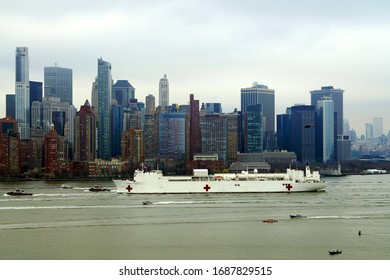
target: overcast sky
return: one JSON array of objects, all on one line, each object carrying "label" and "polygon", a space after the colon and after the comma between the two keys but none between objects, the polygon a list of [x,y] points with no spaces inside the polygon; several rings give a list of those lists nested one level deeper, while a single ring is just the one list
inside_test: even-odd
[{"label": "overcast sky", "polygon": [[158,81],[166,73],[170,88],[170,103],[187,104],[191,93],[201,102],[221,102],[224,112],[231,112],[235,108],[240,108],[240,88],[251,86],[254,80],[275,90],[277,114],[284,113],[286,108],[297,103],[311,104],[309,91],[330,85],[344,90],[344,116],[358,133],[364,133],[364,125],[375,117],[383,117],[385,134],[390,128],[390,1],[324,0],[264,1],[260,0],[154,1],[110,1],[70,0],[64,1],[28,0],[8,1],[0,0],[0,117],[5,116],[5,93],[15,93],[15,51],[18,46],[29,47],[30,67],[30,80],[43,82],[43,69],[56,63],[60,66],[73,69],[73,96],[74,104],[78,110],[86,99],[91,99],[91,85],[97,73],[97,59],[101,57],[112,64],[113,80],[126,79],[136,88],[136,99],[145,102],[145,95],[152,94],[158,99]]}]

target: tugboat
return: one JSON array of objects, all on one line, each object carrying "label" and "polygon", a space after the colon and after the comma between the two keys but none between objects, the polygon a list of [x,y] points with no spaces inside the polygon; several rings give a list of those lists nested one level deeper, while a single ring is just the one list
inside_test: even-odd
[{"label": "tugboat", "polygon": [[274,219],[266,219],[268,220],[263,220],[263,222],[267,223],[271,223],[278,222],[278,220]]},{"label": "tugboat", "polygon": [[341,250],[335,249],[331,249],[329,252],[330,256],[331,255],[341,254],[343,252]]},{"label": "tugboat", "polygon": [[30,193],[26,193],[24,190],[18,189],[14,190],[16,191],[7,192],[7,195],[16,196],[31,196],[34,194]]},{"label": "tugboat", "polygon": [[152,205],[153,203],[152,202],[147,200],[148,201],[144,201],[142,202],[143,204],[144,205]]},{"label": "tugboat", "polygon": [[296,214],[294,215],[290,215],[290,218],[295,219],[307,218],[308,217],[300,214]]},{"label": "tugboat", "polygon": [[89,191],[94,192],[99,192],[110,191],[109,189],[105,188],[101,187],[103,186],[96,185],[94,186],[90,188],[89,187]]}]

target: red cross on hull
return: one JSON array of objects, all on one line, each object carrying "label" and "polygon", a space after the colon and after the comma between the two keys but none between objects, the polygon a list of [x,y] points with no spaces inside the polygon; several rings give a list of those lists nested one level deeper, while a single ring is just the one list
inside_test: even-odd
[{"label": "red cross on hull", "polygon": [[129,185],[126,187],[126,190],[130,193],[133,188]]},{"label": "red cross on hull", "polygon": [[204,188],[204,189],[206,192],[210,191],[208,190],[212,188],[207,184],[206,185]]},{"label": "red cross on hull", "polygon": [[291,184],[283,184],[288,191],[290,191],[293,187]]}]

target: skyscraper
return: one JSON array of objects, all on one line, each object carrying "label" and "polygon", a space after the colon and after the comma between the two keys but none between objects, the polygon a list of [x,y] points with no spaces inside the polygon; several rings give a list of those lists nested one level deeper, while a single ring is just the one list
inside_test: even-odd
[{"label": "skyscraper", "polygon": [[314,90],[310,92],[311,96],[311,105],[316,106],[317,106],[317,101],[321,100],[323,97],[327,97],[334,101],[335,123],[335,137],[338,135],[342,135],[343,133],[343,96],[344,90],[338,89],[333,88],[333,86],[324,86],[326,87],[321,87],[321,90]]},{"label": "skyscraper", "polygon": [[205,154],[218,154],[218,160],[226,161],[228,158],[228,121],[226,115],[212,114],[207,114],[200,117],[201,139],[202,143],[201,152]]},{"label": "skyscraper", "polygon": [[17,47],[16,52],[16,66],[15,103],[16,113],[15,111],[16,119],[21,139],[25,139],[30,137],[30,96],[29,73],[29,64],[28,47]]},{"label": "skyscraper", "polygon": [[244,144],[245,148],[245,152],[250,153],[257,153],[263,151],[263,104],[253,104],[255,105],[250,105],[246,107],[246,111],[244,115],[244,134],[245,139]]},{"label": "skyscraper", "polygon": [[77,111],[75,107],[67,102],[60,102],[60,98],[56,97],[44,97],[42,102],[34,101],[31,108],[32,113],[31,114],[33,122],[33,127],[38,127],[42,128],[45,132],[45,134],[49,133],[53,128],[53,125],[57,129],[57,133],[61,136],[64,136],[64,140],[68,143],[74,143],[74,117]]},{"label": "skyscraper", "polygon": [[169,105],[169,85],[167,77],[167,75],[164,75],[164,77],[160,79],[159,86],[159,106],[160,106],[163,111],[165,107]]},{"label": "skyscraper", "polygon": [[275,129],[275,90],[271,89],[264,85],[261,85],[254,81],[252,87],[246,88],[241,88],[241,110],[243,114],[247,111],[247,107],[251,105],[262,104],[263,106],[263,116],[265,119],[265,123],[264,132],[270,132],[274,133]]},{"label": "skyscraper", "polygon": [[373,137],[376,138],[381,137],[383,134],[383,118],[379,117],[374,117],[373,120]]},{"label": "skyscraper", "polygon": [[155,97],[153,95],[149,94],[150,95],[147,95],[145,99],[146,107],[146,114],[154,114],[156,110],[155,101]]},{"label": "skyscraper", "polygon": [[112,95],[113,93],[112,99],[116,100],[118,105],[127,106],[129,103],[131,99],[135,99],[135,88],[127,81],[129,80],[118,80],[112,87]]},{"label": "skyscraper", "polygon": [[297,156],[297,161],[304,163],[311,162],[315,161],[315,145],[316,141],[315,134],[315,115],[315,106],[305,105],[297,105],[291,107],[291,137],[290,135],[291,143],[291,151],[295,152]]},{"label": "skyscraper", "polygon": [[159,153],[160,159],[169,159],[181,161],[185,160],[186,132],[186,117],[184,113],[159,113],[158,130],[158,141]]},{"label": "skyscraper", "polygon": [[316,119],[317,117],[316,126],[316,157],[318,162],[325,162],[334,161],[335,157],[335,148],[334,125],[334,102],[329,97],[325,97],[317,101],[316,112]]},{"label": "skyscraper", "polygon": [[94,113],[91,108],[90,104],[87,99],[84,104],[76,114],[75,119],[75,129],[74,158],[75,160],[84,161],[94,161],[96,153],[96,117]]},{"label": "skyscraper", "polygon": [[97,89],[98,93],[98,111],[97,115],[98,119],[98,158],[105,160],[111,160],[111,105],[112,87],[111,64],[107,62],[100,58],[98,61]]},{"label": "skyscraper", "polygon": [[188,160],[193,160],[194,154],[201,153],[202,151],[202,143],[201,128],[200,123],[199,104],[199,100],[195,100],[193,94],[190,94],[190,135],[189,156]]},{"label": "skyscraper", "polygon": [[123,125],[124,109],[122,105],[114,105],[116,104],[112,105],[112,134],[111,132],[112,138],[112,155],[113,157],[117,157],[121,156],[121,143],[122,139]]},{"label": "skyscraper", "polygon": [[31,114],[32,112],[32,103],[35,101],[42,102],[42,97],[43,93],[42,82],[32,81],[30,81],[30,103],[29,107],[30,111],[30,126],[34,128],[36,124],[35,125],[34,119],[33,119]]},{"label": "skyscraper", "polygon": [[6,94],[6,116],[9,116],[15,119],[16,118],[15,113],[15,94]]},{"label": "skyscraper", "polygon": [[275,90],[271,89],[264,85],[259,84],[255,81],[251,87],[247,88],[241,88],[241,109],[243,116],[247,111],[248,106],[262,104],[262,108],[263,120],[264,124],[262,127],[263,142],[262,147],[267,150],[268,142],[273,139],[273,137],[275,130]]},{"label": "skyscraper", "polygon": [[51,96],[54,97],[59,97],[61,102],[67,102],[72,105],[73,104],[72,99],[73,101],[72,94],[72,69],[65,68],[59,67],[57,65],[53,67],[44,67],[44,96],[47,97]]}]

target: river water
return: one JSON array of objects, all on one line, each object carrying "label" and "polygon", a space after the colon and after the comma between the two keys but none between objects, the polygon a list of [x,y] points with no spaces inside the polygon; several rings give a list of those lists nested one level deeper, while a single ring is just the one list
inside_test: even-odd
[{"label": "river water", "polygon": [[[326,179],[329,184],[326,192],[308,193],[228,194],[156,195],[138,195],[116,194],[113,183],[108,181],[98,182],[77,181],[59,182],[36,181],[0,183],[0,259],[5,260],[147,260],[210,260],[321,260],[336,259],[359,260],[390,260],[390,175],[358,175]],[[21,188],[35,195],[27,197],[14,197],[3,194],[16,188]],[[114,191],[94,193],[87,189],[97,183]],[[332,247],[343,251],[341,255],[330,256],[328,252]],[[306,219],[290,219],[289,215],[298,213],[306,215]],[[58,189],[63,182],[71,185],[74,189]],[[278,219],[276,223],[263,223],[264,219]],[[145,200],[153,201],[153,205],[142,205]]]}]

